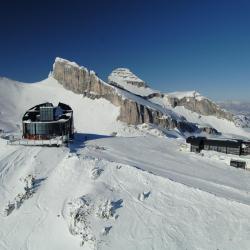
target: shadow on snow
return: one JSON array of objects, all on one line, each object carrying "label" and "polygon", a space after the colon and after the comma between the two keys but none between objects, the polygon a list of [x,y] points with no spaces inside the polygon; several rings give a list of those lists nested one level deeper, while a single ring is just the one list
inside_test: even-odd
[{"label": "shadow on snow", "polygon": [[112,136],[104,135],[94,134],[76,133],[74,135],[74,140],[70,143],[68,145],[69,148],[71,153],[76,153],[79,149],[84,148],[86,142],[88,141],[100,139],[114,137]]}]

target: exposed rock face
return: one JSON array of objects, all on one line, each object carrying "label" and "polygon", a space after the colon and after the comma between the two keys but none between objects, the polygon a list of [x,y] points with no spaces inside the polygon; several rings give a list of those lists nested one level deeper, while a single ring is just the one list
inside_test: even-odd
[{"label": "exposed rock face", "polygon": [[206,98],[202,98],[190,97],[184,97],[179,99],[175,97],[172,96],[168,96],[169,103],[170,103],[172,107],[180,106],[184,106],[185,108],[197,113],[208,116],[211,115],[215,116],[219,118],[224,118],[228,120],[233,121],[233,115],[230,113],[220,108],[218,105]]},{"label": "exposed rock face", "polygon": [[99,79],[93,71],[88,71],[85,67],[81,67],[75,63],[70,62],[64,59],[56,58],[53,68],[52,76],[67,89],[79,94],[82,94],[91,98],[105,98],[113,104],[120,107],[120,113],[119,120],[126,123],[135,125],[143,123],[152,123],[160,126],[164,128],[173,128],[177,127],[183,130],[191,132],[198,128],[184,120],[177,120],[162,111],[150,106],[150,102],[139,97],[135,100],[123,95],[122,91],[114,86],[106,83]]},{"label": "exposed rock face", "polygon": [[210,115],[214,116],[218,118],[224,118],[231,121],[234,121],[233,115],[219,107],[218,105],[206,98],[201,96],[200,94],[195,91],[185,92],[177,92],[170,94],[164,94],[153,90],[148,87],[145,82],[132,73],[129,69],[123,68],[114,69],[109,76],[109,83],[120,88],[125,89],[133,93],[143,97],[145,99],[149,100],[156,97],[159,98],[167,98],[169,105],[173,108],[177,106],[183,106],[187,109],[202,115],[210,116]]},{"label": "exposed rock face", "polygon": [[230,121],[234,121],[234,115],[231,113],[223,109],[218,105],[207,98],[202,96],[198,93],[196,91],[192,91],[188,92],[177,92],[168,94],[156,93],[152,93],[145,98],[149,100],[155,97],[159,98],[163,98],[167,101],[167,105],[170,105],[173,109],[177,106],[182,106],[186,108],[187,109],[199,114],[207,116],[214,116],[218,118],[222,118],[226,119]]}]

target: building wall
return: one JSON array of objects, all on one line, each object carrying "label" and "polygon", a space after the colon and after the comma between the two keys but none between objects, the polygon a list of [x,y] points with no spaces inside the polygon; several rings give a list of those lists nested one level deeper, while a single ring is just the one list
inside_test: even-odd
[{"label": "building wall", "polygon": [[23,123],[23,134],[24,138],[28,138],[33,135],[40,135],[42,138],[47,137],[47,138],[55,136],[69,135],[72,139],[73,133],[73,128],[72,119],[70,119],[64,122],[51,122],[53,123],[45,122],[37,122]]},{"label": "building wall", "polygon": [[192,153],[193,152],[200,152],[200,147],[199,146],[191,145],[190,149]]},{"label": "building wall", "polygon": [[204,145],[204,150],[210,150],[224,153],[231,154],[240,155],[241,151],[241,148],[239,147],[228,147],[222,146],[208,145]]}]

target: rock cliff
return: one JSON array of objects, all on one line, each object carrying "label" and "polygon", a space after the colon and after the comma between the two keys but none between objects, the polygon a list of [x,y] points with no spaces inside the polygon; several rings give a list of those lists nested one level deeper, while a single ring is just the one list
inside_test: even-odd
[{"label": "rock cliff", "polygon": [[188,92],[187,96],[180,96],[172,94],[167,95],[168,100],[171,106],[174,107],[179,106],[183,106],[187,109],[202,115],[209,116],[214,116],[218,118],[221,118],[226,119],[230,121],[233,121],[233,115],[229,112],[223,109],[218,105],[207,98],[206,98],[202,96],[198,93],[194,91],[192,92]]},{"label": "rock cliff", "polygon": [[[183,131],[194,132],[197,128],[194,124],[189,123],[182,117],[180,117],[156,104],[149,102],[151,101],[146,100],[116,86],[107,83],[103,81],[93,72],[72,62],[60,58],[56,58],[53,68],[52,76],[61,84],[66,88],[76,93],[81,94],[90,98],[105,98],[113,104],[120,107],[120,113],[118,120],[126,123],[135,125],[143,123],[152,123],[160,126],[164,128],[168,128],[172,129],[176,127]],[[146,88],[145,84],[138,80],[134,85]],[[130,80],[128,84],[132,84]]]},{"label": "rock cliff", "polygon": [[108,79],[110,84],[114,85],[131,92],[144,98],[150,101],[154,98],[163,98],[165,103],[164,107],[167,107],[169,104],[169,107],[174,108],[177,106],[182,106],[187,109],[202,115],[209,116],[214,116],[218,118],[222,118],[226,119],[230,121],[234,121],[233,115],[231,113],[224,110],[218,105],[207,98],[204,97],[195,91],[183,92],[178,92],[167,94],[162,93],[158,91],[151,89],[144,81],[139,78],[128,69],[122,68],[117,68],[109,75]]}]

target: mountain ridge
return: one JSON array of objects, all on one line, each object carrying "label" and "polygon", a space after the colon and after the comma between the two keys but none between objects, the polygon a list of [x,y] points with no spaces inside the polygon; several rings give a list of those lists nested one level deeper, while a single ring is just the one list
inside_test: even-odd
[{"label": "mountain ridge", "polygon": [[[151,123],[164,128],[172,129],[177,128],[184,132],[197,132],[199,129],[194,123],[187,120],[184,115],[174,108],[183,106],[186,109],[204,116],[214,116],[220,119],[225,119],[234,123],[233,115],[219,107],[218,105],[207,98],[202,96],[196,91],[183,92],[163,93],[159,91],[151,89],[145,82],[132,73],[129,69],[123,68],[119,68],[112,71],[108,78],[108,83],[101,80],[94,72],[73,62],[68,61],[57,57],[53,66],[52,76],[66,88],[79,94],[82,94],[91,98],[98,98],[103,97],[115,105],[120,107],[120,115],[117,119],[128,124],[136,125],[144,123]],[[213,133],[215,130],[209,128],[204,130]],[[208,127],[214,128],[212,122]],[[199,124],[199,119],[194,122]]]}]

